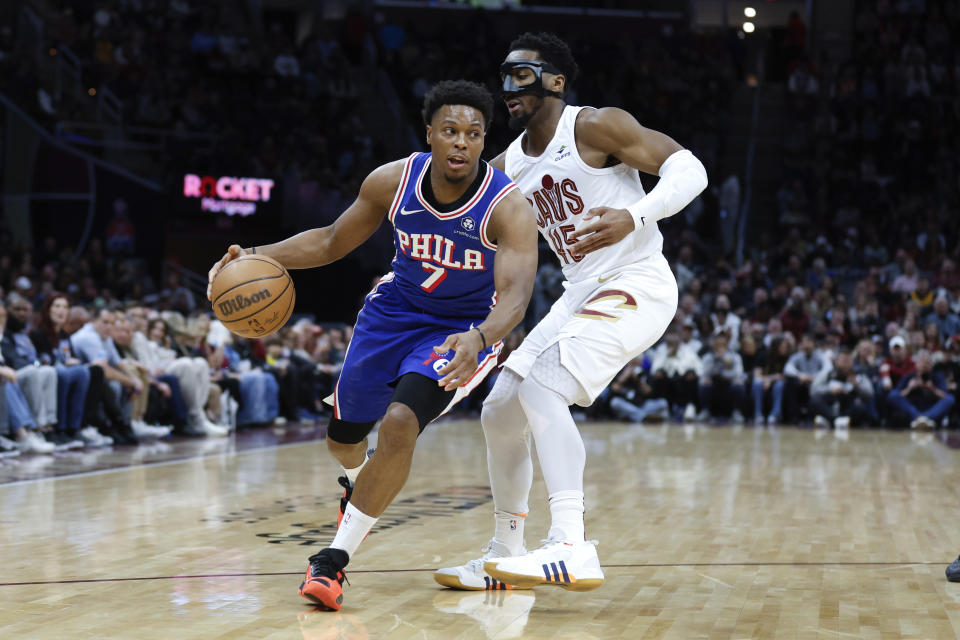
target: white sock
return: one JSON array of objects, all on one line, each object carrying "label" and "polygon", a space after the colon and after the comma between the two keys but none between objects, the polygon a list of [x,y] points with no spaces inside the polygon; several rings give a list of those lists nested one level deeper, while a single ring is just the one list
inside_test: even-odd
[{"label": "white sock", "polygon": [[517,556],[522,554],[524,549],[524,526],[526,514],[517,514],[499,510],[495,510],[495,525],[494,542],[504,546],[509,556]]},{"label": "white sock", "polygon": [[523,550],[524,519],[528,509],[527,497],[532,484],[533,466],[530,451],[529,431],[525,414],[517,396],[522,379],[513,370],[503,369],[483,405],[481,420],[487,445],[488,469],[495,511],[495,527],[494,540],[497,552],[512,556],[521,554]]},{"label": "white sock", "polygon": [[551,526],[548,538],[558,537],[567,542],[581,542],[585,539],[583,515],[584,511],[584,495],[582,491],[560,491],[549,495],[549,500],[551,516]]},{"label": "white sock", "polygon": [[329,547],[343,550],[352,558],[360,544],[378,519],[365,514],[355,507],[352,503],[348,503],[342,520],[332,543]]},{"label": "white sock", "polygon": [[358,476],[365,465],[369,461],[370,457],[367,455],[365,455],[363,462],[358,466],[354,468],[348,469],[342,466],[342,468],[351,486],[355,485]]}]

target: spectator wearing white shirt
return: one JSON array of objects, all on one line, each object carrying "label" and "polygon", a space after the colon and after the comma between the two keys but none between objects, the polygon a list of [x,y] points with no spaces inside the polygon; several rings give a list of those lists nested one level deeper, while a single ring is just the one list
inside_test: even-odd
[{"label": "spectator wearing white shirt", "polygon": [[728,296],[721,293],[717,297],[714,303],[714,312],[711,316],[715,334],[725,333],[731,350],[738,351],[741,320],[739,317],[730,311],[730,302]]},{"label": "spectator wearing white shirt", "polygon": [[682,346],[679,336],[674,330],[665,335],[665,345],[654,353],[651,369],[652,383],[656,396],[666,398],[670,403],[671,411],[675,413],[682,410],[684,419],[690,420],[696,417],[696,404],[698,397],[699,378],[702,371],[701,359],[691,348]]},{"label": "spectator wearing white shirt", "polygon": [[177,353],[161,344],[166,330],[165,324],[158,318],[149,323],[149,337],[139,331],[135,332],[132,339],[131,348],[135,358],[155,376],[167,374],[175,376],[178,381],[187,411],[188,433],[193,432],[210,436],[226,436],[229,430],[208,420],[204,410],[209,397],[211,386],[211,376],[209,363],[203,358],[178,357]]}]

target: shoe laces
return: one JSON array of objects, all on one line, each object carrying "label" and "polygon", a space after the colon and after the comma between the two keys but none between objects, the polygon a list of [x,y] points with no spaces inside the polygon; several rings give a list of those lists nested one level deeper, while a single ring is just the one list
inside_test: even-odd
[{"label": "shoe laces", "polygon": [[[561,536],[555,534],[541,540],[541,548],[543,548],[558,544],[573,544],[560,537]],[[599,545],[599,540],[594,539],[592,540],[585,540],[584,542],[591,544],[595,547]]]},{"label": "shoe laces", "polygon": [[[328,554],[321,551],[309,557],[308,560],[312,576],[322,576],[336,580],[342,584],[346,577],[345,573],[343,569],[334,564]],[[350,584],[347,579],[347,584]]]}]

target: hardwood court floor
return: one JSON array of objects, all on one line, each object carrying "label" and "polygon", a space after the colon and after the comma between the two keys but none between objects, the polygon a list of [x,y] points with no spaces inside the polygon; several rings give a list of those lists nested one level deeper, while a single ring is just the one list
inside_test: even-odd
[{"label": "hardwood court floor", "polygon": [[[311,639],[658,638],[955,638],[960,630],[960,585],[945,582],[943,568],[960,550],[959,455],[933,435],[851,431],[847,440],[815,430],[655,426],[597,423],[582,426],[587,445],[587,534],[597,540],[608,580],[599,590],[578,594],[550,588],[515,593],[453,592],[433,583],[431,569],[475,557],[491,533],[491,508],[480,427],[476,421],[452,421],[432,426],[420,441],[410,482],[351,563],[342,612],[317,612],[296,594],[307,556],[331,540],[337,501],[336,470],[320,441],[237,451],[229,442],[224,452],[177,462],[0,485],[0,638],[300,638]],[[546,531],[544,488],[537,474],[526,541],[533,547]]]}]

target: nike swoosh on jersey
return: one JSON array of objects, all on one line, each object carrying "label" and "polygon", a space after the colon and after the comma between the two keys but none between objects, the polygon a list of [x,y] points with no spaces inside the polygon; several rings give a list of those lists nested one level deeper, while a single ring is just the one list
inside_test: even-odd
[{"label": "nike swoosh on jersey", "polygon": [[400,211],[401,216],[402,215],[408,215],[416,213],[424,212],[426,210],[424,209],[410,210],[406,210],[403,206]]},{"label": "nike swoosh on jersey", "polygon": [[602,284],[620,275],[619,273],[616,273],[606,278],[603,278],[598,276],[598,281],[601,285]]},{"label": "nike swoosh on jersey", "polygon": [[516,181],[519,177],[525,170],[525,168],[523,168],[514,174],[510,176],[511,181]]}]

